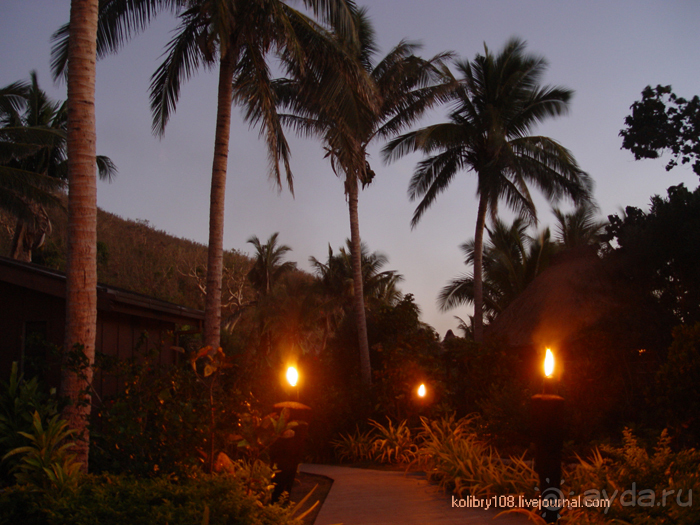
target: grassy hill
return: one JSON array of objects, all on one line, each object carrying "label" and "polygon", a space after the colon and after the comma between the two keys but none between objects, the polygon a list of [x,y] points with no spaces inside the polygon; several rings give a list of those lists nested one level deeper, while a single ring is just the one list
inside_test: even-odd
[{"label": "grassy hill", "polygon": [[[152,296],[184,306],[204,309],[204,296],[203,292],[206,263],[206,245],[176,237],[152,227],[147,221],[124,219],[114,214],[98,209],[97,235],[98,239],[98,282]],[[33,262],[61,270],[65,269],[66,224],[67,220],[66,212],[52,209],[49,213],[53,228],[44,246],[33,253]],[[224,255],[225,270],[224,299],[226,303],[226,293],[246,293],[245,276],[251,264],[250,258],[236,251],[227,251]],[[0,254],[8,257],[15,225],[13,217],[2,215],[0,219]]]}]

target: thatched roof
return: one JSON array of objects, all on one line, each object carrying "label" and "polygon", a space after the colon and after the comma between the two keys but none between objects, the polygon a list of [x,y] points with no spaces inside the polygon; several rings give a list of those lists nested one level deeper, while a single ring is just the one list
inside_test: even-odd
[{"label": "thatched roof", "polygon": [[486,331],[486,336],[502,338],[511,346],[557,347],[573,340],[584,329],[594,325],[621,306],[619,286],[615,282],[594,252],[588,251],[568,254],[537,277],[516,300],[491,323]]}]

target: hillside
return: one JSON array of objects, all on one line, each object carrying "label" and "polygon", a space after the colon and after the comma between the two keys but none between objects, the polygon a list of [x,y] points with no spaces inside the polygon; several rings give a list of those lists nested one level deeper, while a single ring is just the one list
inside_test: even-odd
[{"label": "hillside", "polygon": [[[124,219],[114,214],[98,209],[98,280],[102,283],[155,297],[184,306],[200,309],[204,309],[204,278],[206,263],[206,247],[201,244],[174,236],[152,227],[147,221]],[[60,210],[51,210],[50,215],[53,229],[44,246],[33,254],[33,262],[61,270],[65,270],[66,214]],[[224,254],[225,273],[223,291],[225,304],[237,300],[231,294],[247,294],[245,279],[251,260],[246,256],[236,251],[229,251]],[[0,255],[9,256],[15,220],[3,214],[0,218]]]}]

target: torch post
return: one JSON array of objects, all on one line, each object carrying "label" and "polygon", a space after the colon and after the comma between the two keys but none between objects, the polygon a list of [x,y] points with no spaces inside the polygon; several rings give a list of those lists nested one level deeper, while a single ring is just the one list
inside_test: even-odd
[{"label": "torch post", "polygon": [[547,348],[547,358],[545,362],[545,372],[544,393],[533,396],[531,400],[532,432],[535,445],[535,469],[538,475],[540,492],[543,501],[542,516],[548,524],[557,522],[561,506],[553,500],[559,500],[563,498],[560,488],[562,455],[564,431],[563,425],[565,404],[562,397],[553,393],[554,388],[553,369],[554,365],[552,352]]}]

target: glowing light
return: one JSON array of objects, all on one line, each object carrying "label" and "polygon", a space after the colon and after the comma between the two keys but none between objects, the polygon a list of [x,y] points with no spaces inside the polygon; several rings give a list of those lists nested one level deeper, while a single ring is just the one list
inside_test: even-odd
[{"label": "glowing light", "polygon": [[421,384],[418,388],[417,393],[420,398],[425,397],[426,393],[426,388],[424,384]]},{"label": "glowing light", "polygon": [[287,380],[292,387],[296,387],[299,377],[299,376],[298,372],[296,368],[292,366],[291,366],[287,369],[286,376]]},{"label": "glowing light", "polygon": [[546,354],[544,362],[544,372],[546,377],[550,377],[553,375],[554,367],[554,355],[548,347],[546,350]]}]

